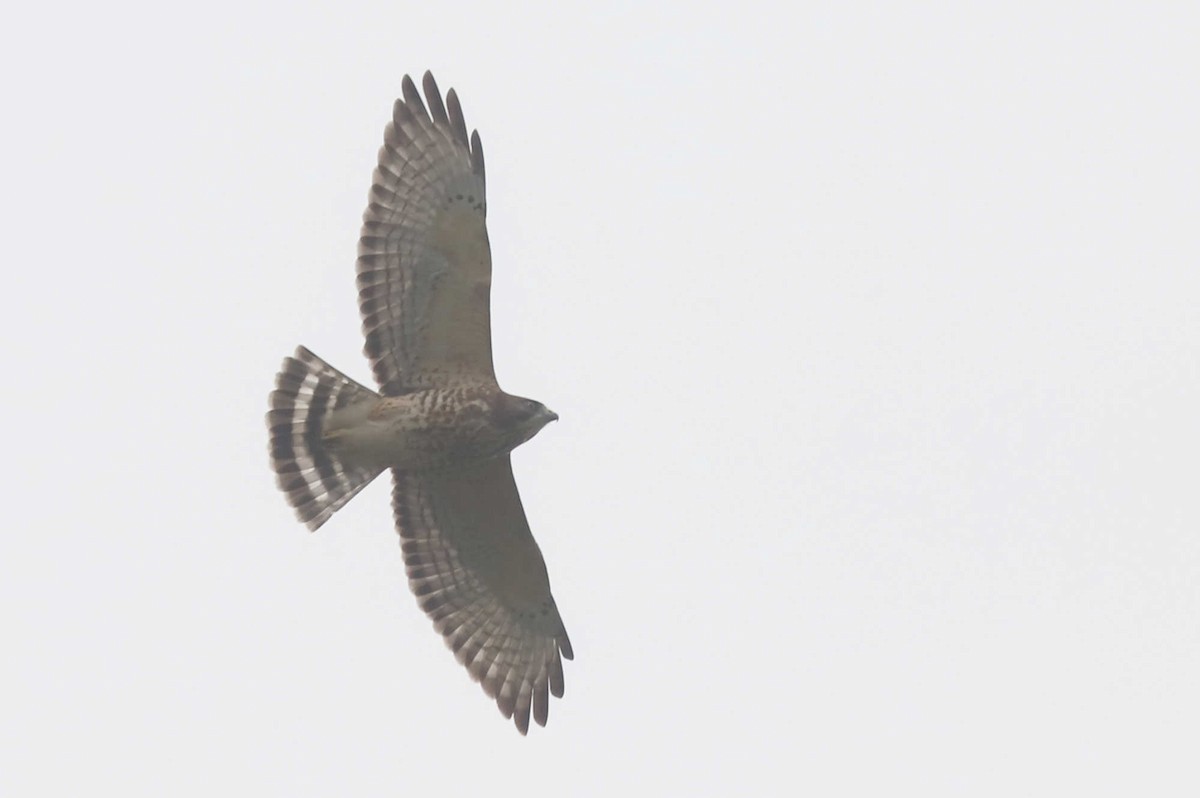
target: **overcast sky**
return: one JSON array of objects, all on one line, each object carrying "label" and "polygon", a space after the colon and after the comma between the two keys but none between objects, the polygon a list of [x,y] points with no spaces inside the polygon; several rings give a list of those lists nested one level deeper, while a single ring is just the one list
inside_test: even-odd
[{"label": "overcast sky", "polygon": [[[0,793],[7,795],[443,795],[1196,796],[1200,719],[1200,12],[1181,3],[842,4],[783,12],[749,4],[569,3],[552,13],[500,3],[216,3],[93,4],[13,11],[3,36],[6,418],[8,516],[0,552]],[[313,535],[294,520],[268,471],[264,415],[278,362],[300,343],[367,383],[354,290],[355,245],[372,168],[402,75],[428,69],[458,93],[487,150],[496,369],[504,389],[543,401],[563,418],[513,455],[518,482],[576,653],[548,726],[521,738],[452,658],[407,588],[383,478]]]}]

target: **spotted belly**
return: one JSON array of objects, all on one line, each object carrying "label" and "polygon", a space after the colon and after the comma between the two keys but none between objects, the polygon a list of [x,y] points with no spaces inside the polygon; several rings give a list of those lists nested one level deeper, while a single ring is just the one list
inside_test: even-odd
[{"label": "spotted belly", "polygon": [[321,436],[332,454],[348,464],[373,467],[391,467],[406,470],[434,469],[480,459],[497,454],[498,434],[492,419],[490,396],[482,391],[430,390],[393,397],[376,398],[338,410],[330,417]]}]

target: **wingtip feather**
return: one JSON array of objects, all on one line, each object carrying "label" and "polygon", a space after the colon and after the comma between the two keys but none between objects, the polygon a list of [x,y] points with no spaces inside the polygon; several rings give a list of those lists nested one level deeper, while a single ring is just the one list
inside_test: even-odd
[{"label": "wingtip feather", "polygon": [[448,127],[450,123],[438,86],[431,72],[427,70],[424,74],[422,81],[426,102],[435,124]]}]

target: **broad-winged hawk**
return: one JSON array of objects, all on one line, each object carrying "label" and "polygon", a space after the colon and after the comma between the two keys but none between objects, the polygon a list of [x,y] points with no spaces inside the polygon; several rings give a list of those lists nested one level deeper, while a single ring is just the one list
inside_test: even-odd
[{"label": "broad-winged hawk", "polygon": [[477,131],[468,136],[460,102],[452,88],[443,100],[431,73],[423,75],[424,102],[408,75],[385,131],[359,241],[357,284],[367,357],[380,388],[378,393],[350,379],[303,347],[282,363],[267,415],[272,465],[286,499],[309,529],[317,529],[386,468],[393,472],[393,506],[410,588],[460,663],[524,734],[531,718],[545,726],[550,695],[563,696],[563,658],[572,659],[572,649],[551,593],[543,557],[531,534],[514,481],[509,454],[557,416],[540,403],[504,393],[497,384],[492,364],[490,319],[491,256],[486,227],[484,156]]}]

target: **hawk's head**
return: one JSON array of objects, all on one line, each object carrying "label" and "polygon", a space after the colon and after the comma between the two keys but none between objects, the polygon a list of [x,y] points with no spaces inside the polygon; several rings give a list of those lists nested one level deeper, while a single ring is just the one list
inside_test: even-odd
[{"label": "hawk's head", "polygon": [[538,401],[503,393],[499,393],[493,398],[491,419],[493,424],[510,440],[513,448],[529,440],[547,424],[558,419],[558,415]]}]

